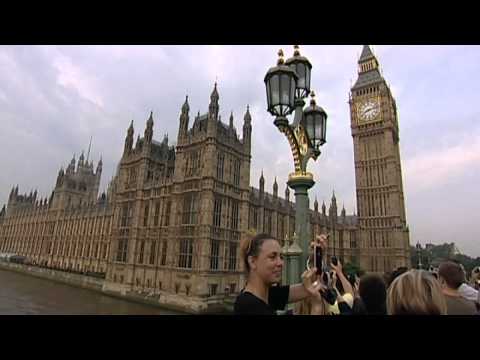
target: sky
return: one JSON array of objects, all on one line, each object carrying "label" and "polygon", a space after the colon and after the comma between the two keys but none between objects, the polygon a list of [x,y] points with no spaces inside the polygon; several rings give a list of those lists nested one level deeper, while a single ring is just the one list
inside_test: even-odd
[{"label": "sky", "polygon": [[[265,189],[271,193],[275,176],[279,185],[279,194],[284,194],[288,173],[293,172],[293,160],[286,138],[273,126],[273,118],[266,110],[266,97],[263,79],[268,69],[276,64],[278,49],[283,48],[287,58],[293,54],[293,45],[243,46],[112,46],[0,46],[0,206],[7,202],[11,187],[18,184],[21,195],[37,189],[40,197],[48,197],[53,189],[59,169],[67,166],[74,154],[78,157],[82,150],[86,153],[92,136],[90,157],[95,167],[101,155],[103,162],[101,190],[105,189],[120,159],[127,128],[134,120],[135,136],[142,133],[151,110],[154,118],[154,139],[161,140],[168,134],[170,144],[175,144],[181,107],[188,93],[191,120],[197,112],[206,113],[214,83],[218,83],[220,111],[223,122],[227,123],[230,113],[234,113],[234,124],[240,134],[247,103],[252,116],[252,158],[250,184],[256,187],[262,170],[265,178]],[[398,106],[403,182],[411,244],[455,242],[461,252],[471,256],[480,256],[479,228],[480,132],[478,97],[480,93],[480,46],[427,46],[371,45],[384,75]],[[316,198],[328,207],[334,189],[340,211],[344,204],[348,215],[356,212],[354,165],[348,101],[349,90],[357,77],[357,63],[363,45],[342,46],[304,45],[299,49],[312,63],[312,85],[318,102],[328,113],[327,141],[318,160],[309,162],[308,170],[313,173],[316,184],[310,191],[310,207]]]}]

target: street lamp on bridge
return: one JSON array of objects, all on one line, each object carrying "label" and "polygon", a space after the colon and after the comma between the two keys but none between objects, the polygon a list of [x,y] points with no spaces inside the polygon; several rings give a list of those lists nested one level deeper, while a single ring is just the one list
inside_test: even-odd
[{"label": "street lamp on bridge", "polygon": [[417,251],[418,263],[417,267],[418,269],[422,269],[421,256],[421,244],[418,242],[417,241],[416,247]]},{"label": "street lamp on bridge", "polygon": [[[289,271],[288,274],[301,274],[307,263],[310,238],[310,225],[308,221],[308,214],[309,204],[308,191],[314,184],[313,175],[307,171],[307,163],[312,158],[316,161],[320,154],[320,146],[326,143],[326,129],[327,115],[323,108],[317,105],[314,94],[310,87],[312,65],[308,59],[300,55],[299,46],[294,45],[294,56],[284,61],[283,49],[278,52],[279,58],[276,66],[269,69],[264,80],[266,87],[268,112],[275,117],[274,124],[287,138],[291,149],[294,161],[294,172],[289,174],[287,185],[295,191],[296,212],[295,217],[295,234],[299,241],[298,245],[301,251],[299,264],[292,265],[300,267],[295,271]],[[304,109],[305,103],[304,99],[309,95],[311,96],[310,106]],[[293,122],[291,125],[287,117],[295,110]],[[293,278],[286,281],[299,281]]]}]

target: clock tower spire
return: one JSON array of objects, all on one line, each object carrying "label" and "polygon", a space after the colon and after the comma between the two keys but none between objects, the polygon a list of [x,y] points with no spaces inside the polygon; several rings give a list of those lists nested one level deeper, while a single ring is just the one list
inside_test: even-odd
[{"label": "clock tower spire", "polygon": [[355,173],[360,246],[358,254],[360,266],[368,271],[381,272],[391,271],[401,266],[409,266],[409,235],[405,211],[399,144],[399,134],[396,102],[386,82],[380,72],[379,62],[368,45],[365,45],[358,61],[358,78],[351,89],[349,102],[350,106],[351,126],[354,148]]}]

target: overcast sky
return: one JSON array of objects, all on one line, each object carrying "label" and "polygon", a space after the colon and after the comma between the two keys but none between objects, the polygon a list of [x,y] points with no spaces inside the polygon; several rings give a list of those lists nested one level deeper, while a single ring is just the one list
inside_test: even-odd
[{"label": "overcast sky", "polygon": [[[251,109],[253,129],[251,184],[258,187],[258,179],[263,168],[266,188],[270,193],[275,175],[279,184],[279,193],[284,194],[286,179],[294,167],[287,140],[272,124],[273,119],[267,112],[263,79],[267,70],[276,63],[278,48],[284,48],[287,58],[294,52],[291,45],[272,46],[0,46],[0,144],[0,204],[6,203],[12,186],[18,184],[20,194],[37,188],[40,196],[45,197],[52,191],[60,166],[66,167],[73,155],[88,149],[89,139],[93,136],[90,158],[96,163],[102,155],[104,166],[101,189],[105,189],[121,156],[127,128],[133,118],[136,136],[143,133],[150,110],[154,113],[154,138],[160,141],[167,132],[171,144],[176,141],[180,109],[188,93],[192,119],[197,112],[206,113],[213,84],[217,79],[222,121],[227,122],[231,110],[234,115],[234,123],[240,134],[247,103]],[[372,46],[397,102],[400,126],[400,143],[405,197],[412,244],[456,242],[460,250],[472,256],[480,256],[479,219],[480,148],[479,95],[480,46]],[[356,78],[357,62],[362,45],[349,46],[301,46],[301,52],[313,63],[312,87],[317,93],[317,102],[328,112],[327,142],[318,161],[309,163],[309,171],[314,173],[316,184],[310,192],[311,208],[316,197],[328,206],[334,188],[340,210],[344,203],[348,214],[356,211],[353,146],[350,129],[348,98],[349,89]]]}]

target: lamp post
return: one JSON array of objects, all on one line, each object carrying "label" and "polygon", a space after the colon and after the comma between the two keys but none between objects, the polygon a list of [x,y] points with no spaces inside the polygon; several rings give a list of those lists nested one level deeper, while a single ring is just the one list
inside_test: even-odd
[{"label": "lamp post", "polygon": [[[314,184],[313,175],[307,171],[307,164],[310,158],[317,159],[320,154],[319,147],[326,143],[326,128],[327,114],[321,107],[317,105],[314,96],[314,92],[310,90],[311,72],[312,66],[308,59],[300,55],[299,47],[297,44],[294,48],[294,56],[285,61],[282,49],[278,51],[279,58],[276,66],[269,69],[264,80],[266,87],[268,111],[275,119],[273,123],[287,138],[291,149],[294,161],[294,172],[289,174],[287,185],[295,191],[296,210],[295,215],[295,232],[299,242],[294,241],[302,253],[297,266],[295,261],[289,263],[299,268],[286,272],[290,274],[296,274],[288,281],[298,281],[307,263],[310,238],[310,225],[308,221],[308,214],[309,204],[308,191]],[[304,99],[310,94],[311,96],[310,106],[304,109],[305,103]],[[295,110],[293,122],[291,125],[287,117]]]},{"label": "lamp post", "polygon": [[417,251],[418,263],[418,269],[422,269],[421,256],[421,244],[418,242],[417,241],[416,247]]}]

